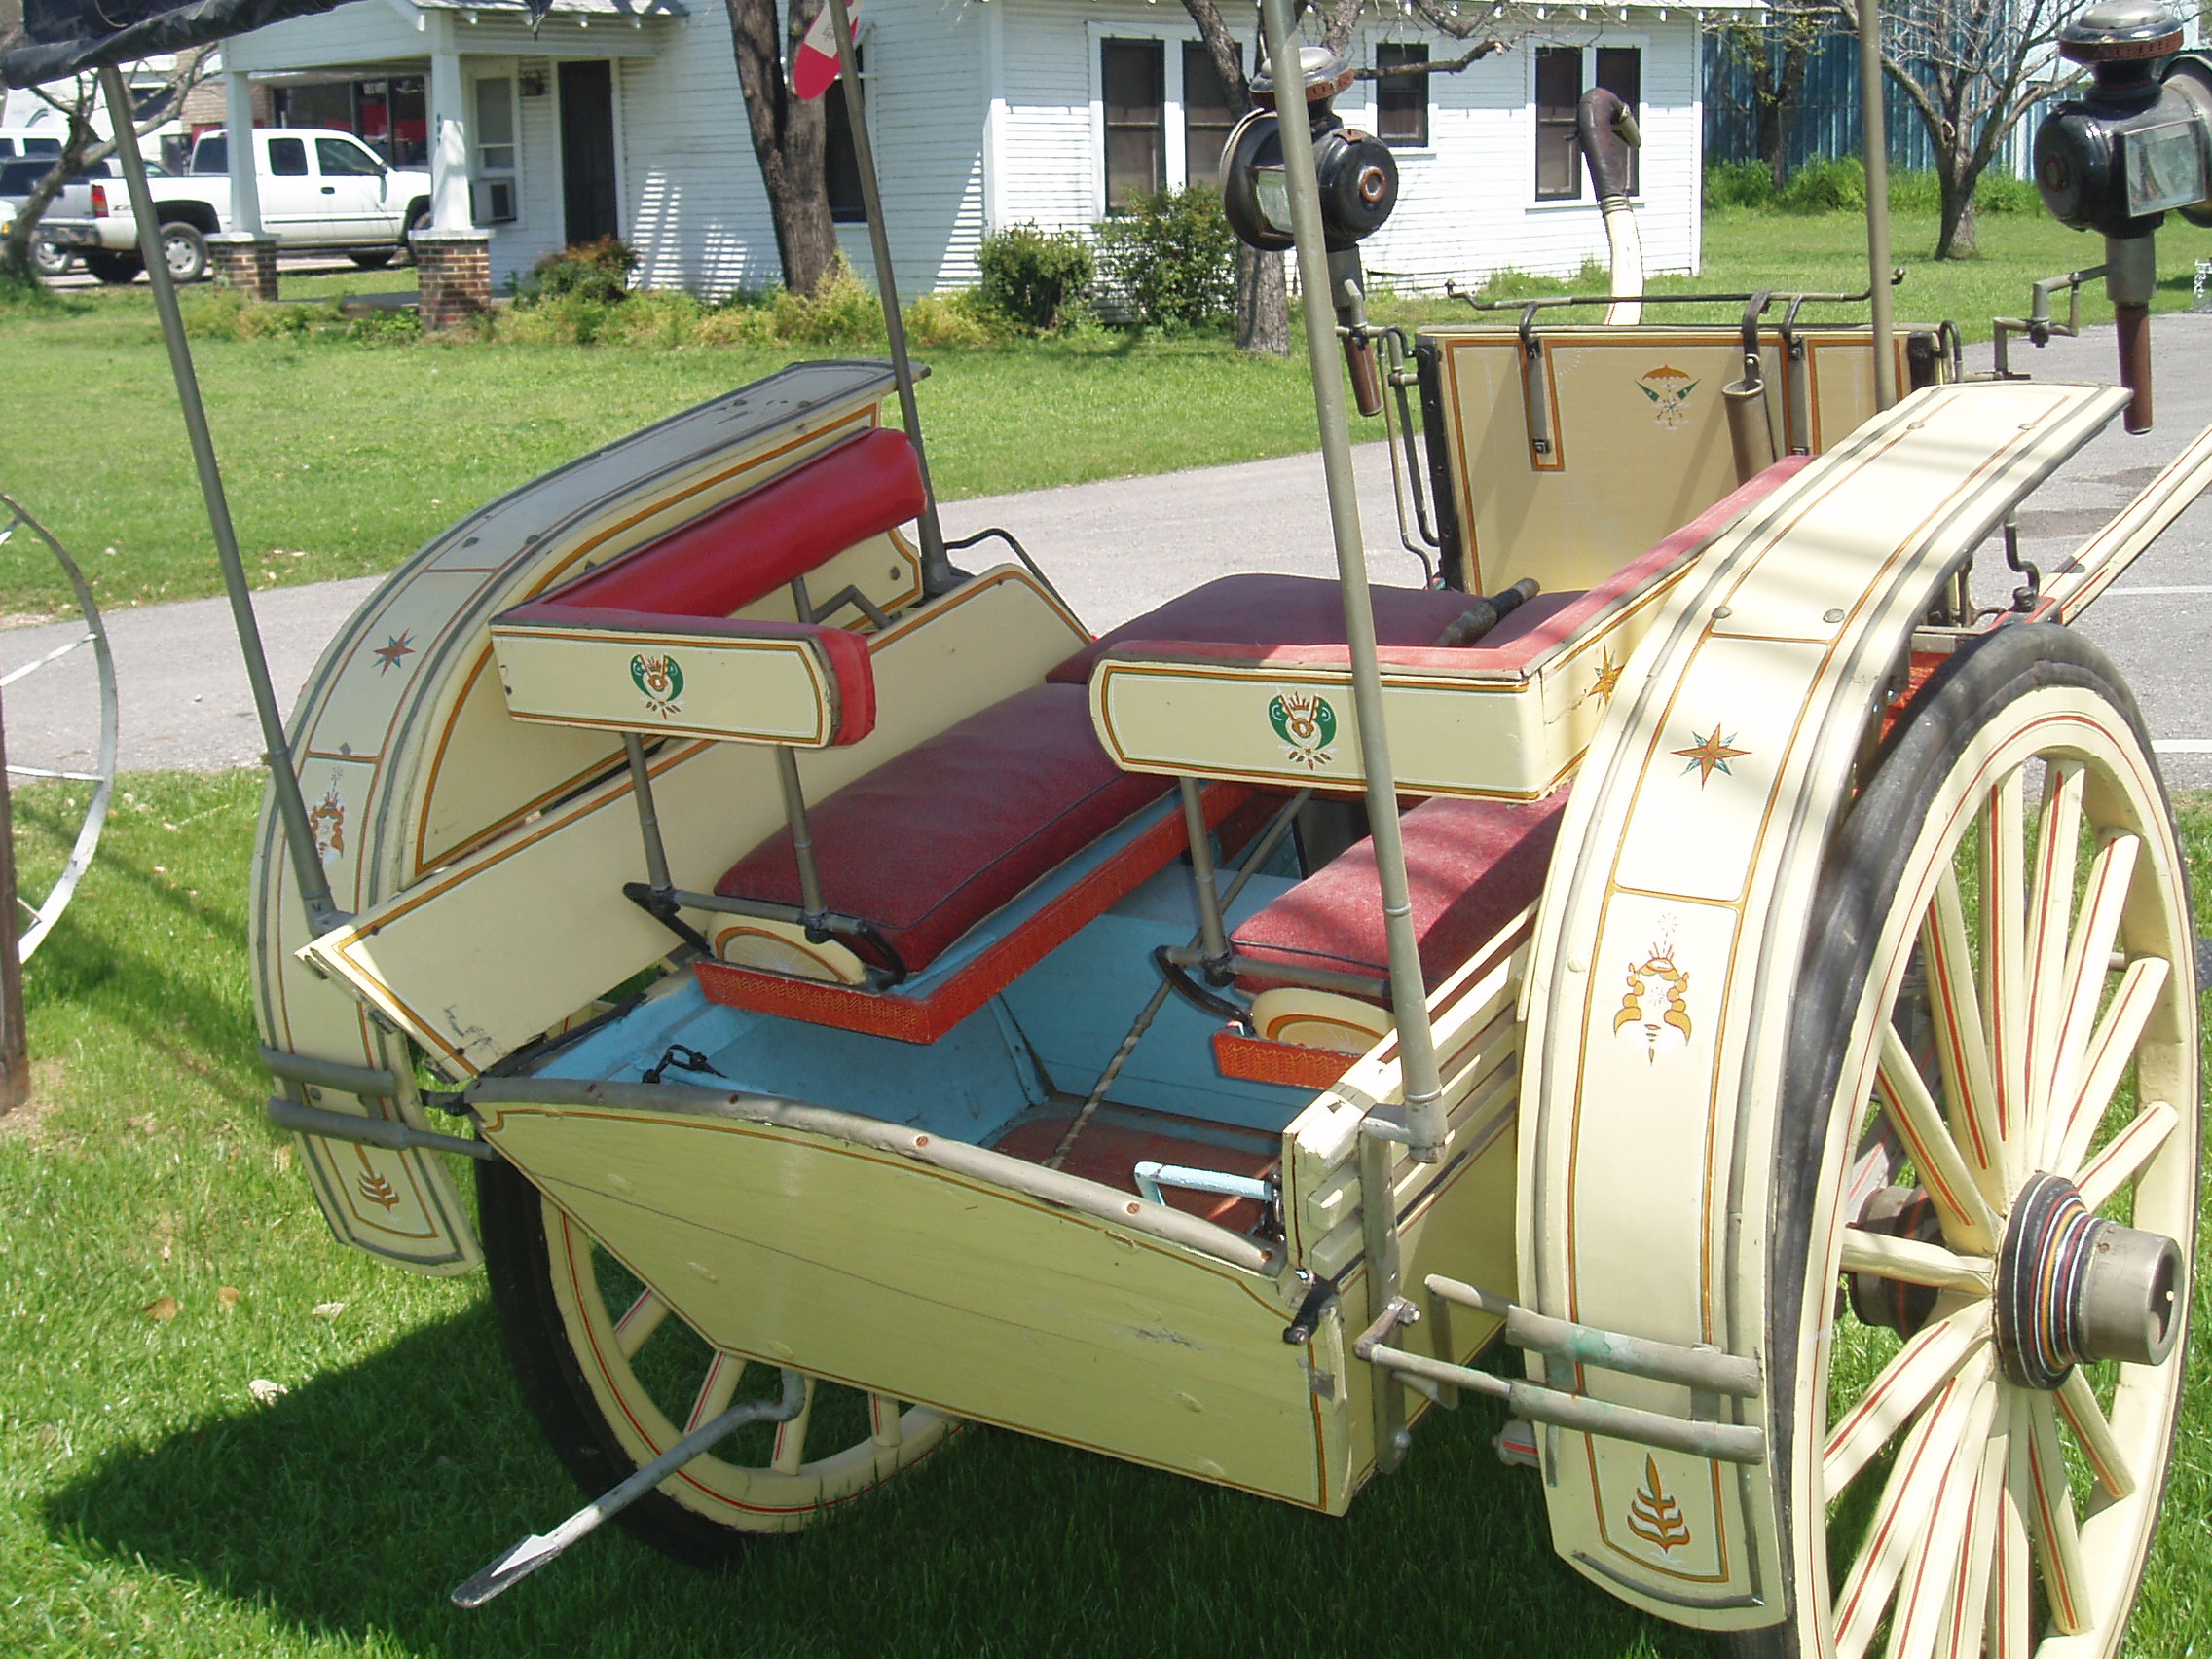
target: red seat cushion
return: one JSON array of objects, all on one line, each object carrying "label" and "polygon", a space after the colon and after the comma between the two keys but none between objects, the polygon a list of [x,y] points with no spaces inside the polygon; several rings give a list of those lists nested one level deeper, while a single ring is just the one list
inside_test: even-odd
[{"label": "red seat cushion", "polygon": [[743,496],[540,598],[540,602],[590,609],[623,610],[672,616],[723,617],[765,597],[847,549],[916,517],[924,504],[919,465],[904,433],[877,428],[829,450]]},{"label": "red seat cushion", "polygon": [[[1564,789],[1531,803],[1432,797],[1400,819],[1425,988],[1432,991],[1540,894],[1568,791]],[[1386,976],[1387,956],[1373,842],[1364,838],[1247,920],[1234,935],[1236,950],[1252,961]],[[1240,987],[1255,992],[1277,982],[1252,972],[1239,980]]]},{"label": "red seat cushion", "polygon": [[[1047,679],[1056,682],[1086,682],[1098,656],[1129,640],[1191,641],[1253,646],[1346,644],[1341,584],[1332,579],[1266,574],[1241,574],[1208,582],[1107,633],[1052,669]],[[1371,590],[1379,643],[1384,645],[1429,645],[1472,602],[1462,593],[1375,586]]]},{"label": "red seat cushion", "polygon": [[[825,902],[831,910],[869,922],[900,958],[880,965],[919,972],[978,922],[1169,788],[1171,779],[1118,770],[1093,737],[1084,686],[1048,683],[1017,693],[888,761],[811,807],[809,817]],[[732,867],[716,887],[723,895],[796,905],[801,896],[789,832],[782,830]]]}]

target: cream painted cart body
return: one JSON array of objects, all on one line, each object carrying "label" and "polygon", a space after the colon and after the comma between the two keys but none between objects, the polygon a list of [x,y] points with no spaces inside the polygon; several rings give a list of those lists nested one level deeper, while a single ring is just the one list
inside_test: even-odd
[{"label": "cream painted cart body", "polygon": [[[1544,594],[1474,647],[1430,644],[1466,594],[1378,589],[1382,694],[1414,873],[1448,1135],[1433,1161],[1361,1130],[1404,1092],[1374,928],[1369,844],[1327,847],[1314,802],[1359,789],[1363,767],[1334,585],[1263,577],[1213,583],[1096,642],[1020,561],[922,596],[904,439],[878,424],[891,376],[875,363],[804,364],[585,458],[463,520],[393,576],[331,646],[298,706],[294,743],[344,925],[310,938],[266,822],[254,916],[267,1057],[309,1131],[362,1114],[386,1139],[303,1132],[317,1198],[342,1239],[430,1272],[490,1264],[508,1339],[540,1412],[586,1483],[619,1478],[739,1400],[806,1379],[803,1410],[692,1459],[629,1518],[663,1546],[697,1557],[806,1522],[924,1456],[957,1419],[983,1420],[1338,1514],[1501,1329],[1530,1354],[1506,1446],[1538,1464],[1560,1552],[1600,1585],[1668,1617],[1858,1652],[1873,1619],[1966,1653],[2076,1627],[2109,1649],[2145,1552],[2178,1396],[2179,1363],[2074,1367],[2047,1391],[2012,1381],[1991,1312],[2021,1272],[2004,1221],[2041,1171],[2191,1248],[2197,1134],[2193,960],[2181,864],[2132,705],[2060,622],[2114,574],[2201,483],[2201,442],[2023,608],[1965,619],[1946,609],[1972,546],[2120,409],[2120,391],[2025,383],[1932,384],[1876,416],[1865,331],[1811,333],[1803,450],[1742,481],[1711,393],[1741,351],[1733,329],[1538,330],[1460,328],[1420,338],[1448,567],[1477,591],[1533,574]],[[1114,795],[1102,821],[925,956],[897,890],[933,862],[986,883],[1010,837],[1050,835],[1084,789]],[[1251,871],[1225,909],[1236,1019],[1172,999],[1098,1099],[1088,1098],[1168,950],[1204,950],[1198,885]],[[799,924],[785,771],[805,802],[826,912],[866,909],[875,933]],[[425,1103],[473,1115],[483,1147],[480,1235],[457,1201]],[[1007,828],[997,796],[1081,753],[1081,778]],[[1880,1499],[1831,1562],[1832,1502],[1870,1464]],[[2079,1345],[2064,1296],[2005,1327]],[[1529,374],[1549,381],[1554,461],[1530,446]],[[665,871],[642,850],[635,737]],[[753,906],[651,911],[650,889]],[[2100,1484],[2069,1497],[2068,1442]]]}]

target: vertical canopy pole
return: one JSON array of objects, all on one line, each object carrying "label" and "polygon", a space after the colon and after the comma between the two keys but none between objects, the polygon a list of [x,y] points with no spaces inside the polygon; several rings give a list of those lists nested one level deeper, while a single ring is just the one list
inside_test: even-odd
[{"label": "vertical canopy pole", "polygon": [[838,51],[841,89],[854,146],[881,307],[883,312],[904,429],[915,451],[924,490],[924,503],[919,520],[923,586],[926,596],[945,593],[962,579],[951,568],[946,554],[919,420],[911,367],[864,107],[857,55],[847,0],[828,0]]},{"label": "vertical canopy pole", "polygon": [[[166,263],[161,233],[136,140],[133,113],[126,84],[114,65],[103,65],[98,71],[138,232],[140,249],[154,298],[259,720],[278,816],[311,930],[319,936],[340,922],[320,862],[277,706],[172,283]],[[251,152],[242,152],[233,163],[252,166]]]},{"label": "vertical canopy pole", "polygon": [[1888,410],[1897,400],[1889,207],[1882,58],[1880,0],[1860,0],[1859,49],[1862,83],[1861,107],[1866,203],[1871,319],[1877,410]]},{"label": "vertical canopy pole", "polygon": [[1441,1088],[1413,918],[1379,673],[1376,637],[1352,464],[1345,394],[1335,346],[1336,329],[1314,159],[1305,135],[1303,82],[1289,0],[1263,0],[1261,11],[1283,132],[1284,170],[1299,270],[1302,305],[1346,629],[1366,797],[1383,911],[1392,1005],[1404,1088],[1409,1151],[1419,1161],[1437,1161],[1447,1132]]}]

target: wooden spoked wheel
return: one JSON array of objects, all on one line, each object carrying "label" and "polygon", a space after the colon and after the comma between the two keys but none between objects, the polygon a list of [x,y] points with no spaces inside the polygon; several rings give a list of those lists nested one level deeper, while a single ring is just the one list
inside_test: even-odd
[{"label": "wooden spoked wheel", "polygon": [[[776,1398],[782,1391],[782,1368],[716,1349],[561,1209],[503,1162],[479,1164],[480,1220],[495,1304],[519,1382],[557,1452],[582,1486],[595,1496],[739,1400]],[[743,1426],[622,1515],[621,1522],[642,1539],[680,1559],[710,1567],[729,1562],[751,1534],[795,1531],[919,1461],[941,1443],[956,1421],[934,1409],[810,1379],[803,1410],[793,1421]]]},{"label": "wooden spoked wheel", "polygon": [[1801,994],[1793,1004],[1772,1240],[1769,1342],[1791,1617],[1743,1645],[1795,1655],[2019,1659],[2118,1654],[2151,1544],[2180,1407],[2200,1147],[2196,984],[2185,869],[2134,703],[2103,657],[2063,628],[2012,627],[1956,660],[1920,697],[1855,801],[1824,875]]}]

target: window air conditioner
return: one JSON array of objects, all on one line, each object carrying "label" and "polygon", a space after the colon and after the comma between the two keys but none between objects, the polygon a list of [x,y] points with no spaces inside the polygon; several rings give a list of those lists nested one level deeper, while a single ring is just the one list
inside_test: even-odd
[{"label": "window air conditioner", "polygon": [[479,178],[471,181],[471,212],[473,220],[479,225],[508,223],[516,219],[514,179],[509,178]]}]

